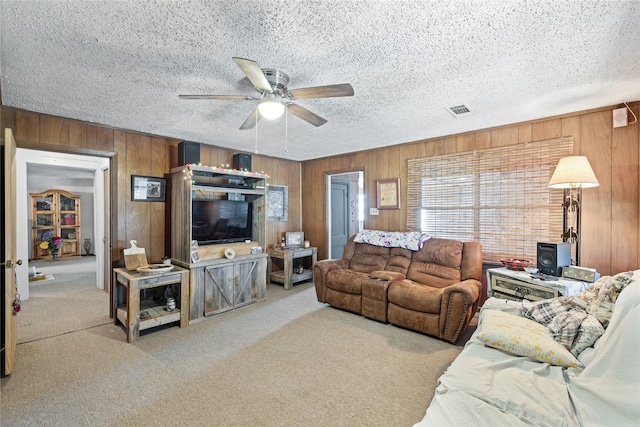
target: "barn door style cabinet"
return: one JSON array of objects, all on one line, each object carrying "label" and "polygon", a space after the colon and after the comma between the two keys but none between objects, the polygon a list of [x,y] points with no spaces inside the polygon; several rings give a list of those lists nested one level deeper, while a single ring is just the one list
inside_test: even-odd
[{"label": "barn door style cabinet", "polygon": [[[266,299],[266,280],[267,256],[265,252],[266,190],[266,174],[194,165],[187,165],[172,169],[171,189],[172,223],[171,252],[173,264],[189,269],[190,291],[189,318],[191,322]],[[224,201],[247,202],[251,205],[250,213],[244,222],[251,222],[251,232],[245,242],[203,244],[202,240],[218,238],[218,226],[211,219],[210,230],[205,230],[209,218],[214,218],[216,214],[207,215],[202,212],[217,210],[219,205],[213,201],[222,201],[219,206],[225,206]]]},{"label": "barn door style cabinet", "polygon": [[42,249],[39,245],[46,233],[52,234],[61,238],[63,244],[59,251],[58,257],[81,255],[80,248],[80,196],[63,190],[48,190],[41,193],[31,193],[32,217],[32,238],[33,250],[32,255],[34,259],[51,257],[50,250]]},{"label": "barn door style cabinet", "polygon": [[259,282],[258,278],[265,275],[263,264],[263,257],[245,257],[236,261],[221,261],[195,270],[196,279],[201,280],[198,276],[203,275],[204,293],[204,315],[208,316],[243,306],[264,298],[267,295],[259,294],[263,287],[257,286]]}]

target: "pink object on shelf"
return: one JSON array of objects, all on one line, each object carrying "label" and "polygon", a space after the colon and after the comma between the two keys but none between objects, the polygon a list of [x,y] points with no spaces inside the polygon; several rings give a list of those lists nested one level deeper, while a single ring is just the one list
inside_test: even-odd
[{"label": "pink object on shelf", "polygon": [[524,271],[524,268],[528,267],[531,263],[531,261],[525,259],[513,258],[505,258],[500,260],[506,268],[511,270],[518,271]]}]

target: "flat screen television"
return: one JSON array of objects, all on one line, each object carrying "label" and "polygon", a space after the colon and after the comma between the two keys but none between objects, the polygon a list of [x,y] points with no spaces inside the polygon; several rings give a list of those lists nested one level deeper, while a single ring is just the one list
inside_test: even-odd
[{"label": "flat screen television", "polygon": [[196,240],[199,245],[203,245],[240,242],[252,239],[253,216],[252,215],[252,203],[247,201],[221,200],[192,200],[192,240]]}]

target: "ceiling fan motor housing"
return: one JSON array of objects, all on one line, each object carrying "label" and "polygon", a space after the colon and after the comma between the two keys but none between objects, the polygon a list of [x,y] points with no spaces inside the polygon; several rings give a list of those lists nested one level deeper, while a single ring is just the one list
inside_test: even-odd
[{"label": "ceiling fan motor housing", "polygon": [[287,93],[287,86],[289,82],[289,75],[281,71],[274,69],[261,69],[268,81],[272,87],[274,92],[281,96],[285,96]]}]

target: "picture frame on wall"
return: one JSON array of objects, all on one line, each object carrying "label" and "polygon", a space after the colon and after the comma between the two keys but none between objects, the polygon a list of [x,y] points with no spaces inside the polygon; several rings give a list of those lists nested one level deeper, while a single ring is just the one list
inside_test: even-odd
[{"label": "picture frame on wall", "polygon": [[272,185],[267,185],[267,222],[288,222],[288,186]]},{"label": "picture frame on wall", "polygon": [[400,190],[400,178],[394,178],[392,179],[380,179],[376,181],[377,193],[377,209],[401,209]]},{"label": "picture frame on wall", "polygon": [[131,175],[131,200],[134,201],[159,202],[164,202],[166,197],[166,179],[157,177],[135,175]]}]

